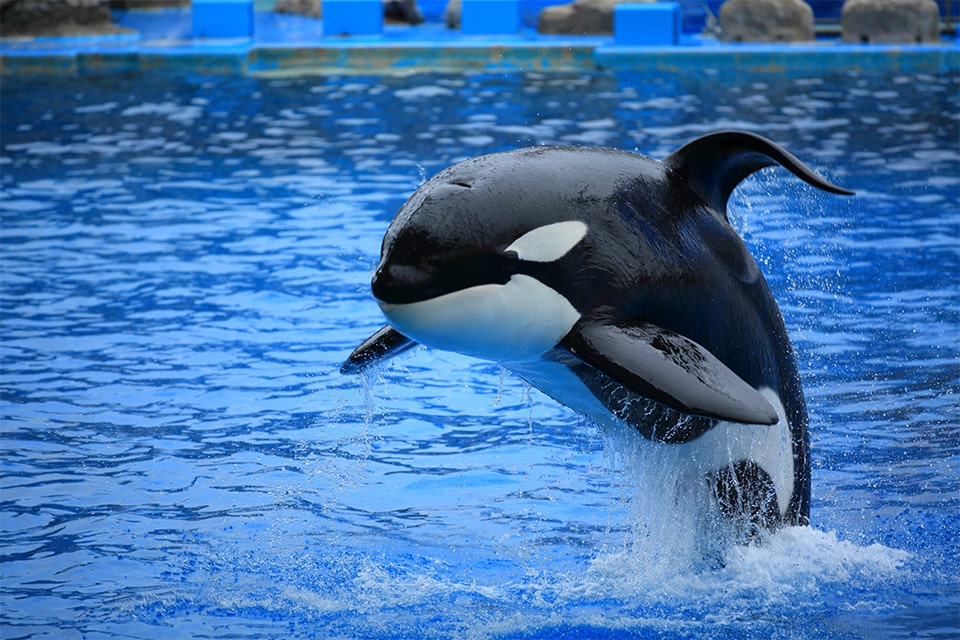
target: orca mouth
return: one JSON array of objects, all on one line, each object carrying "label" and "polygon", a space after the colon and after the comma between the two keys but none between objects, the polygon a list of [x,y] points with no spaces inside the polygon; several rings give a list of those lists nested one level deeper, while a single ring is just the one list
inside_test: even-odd
[{"label": "orca mouth", "polygon": [[432,269],[428,269],[400,264],[388,264],[377,267],[371,282],[371,287],[374,297],[383,305],[396,305],[414,303],[433,298],[448,292],[445,287],[441,286],[439,279]]},{"label": "orca mouth", "polygon": [[396,305],[420,302],[472,287],[483,285],[506,285],[517,271],[517,259],[508,254],[459,257],[455,260],[435,264],[423,263],[416,266],[383,260],[373,275],[371,287],[374,296],[381,304]]},{"label": "orca mouth", "polygon": [[418,301],[428,279],[423,272],[415,267],[394,264],[389,266],[382,265],[378,267],[374,273],[371,283],[372,293],[377,300],[389,304],[401,304]]}]

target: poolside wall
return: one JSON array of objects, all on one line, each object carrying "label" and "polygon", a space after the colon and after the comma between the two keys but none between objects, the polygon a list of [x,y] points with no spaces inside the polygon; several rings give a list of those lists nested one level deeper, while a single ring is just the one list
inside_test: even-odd
[{"label": "poolside wall", "polygon": [[[280,17],[268,11],[257,11],[253,38],[225,40],[192,40],[190,9],[143,12],[117,12],[118,22],[135,30],[130,35],[80,38],[36,38],[29,41],[0,40],[0,74],[95,74],[115,72],[156,71],[263,74],[334,73],[374,74],[425,71],[512,71],[650,69],[677,73],[711,69],[732,71],[810,74],[825,71],[960,73],[960,49],[954,36],[936,45],[843,45],[836,38],[794,45],[725,44],[687,32],[679,46],[639,47],[615,46],[612,36],[541,36],[529,27],[512,36],[464,36],[439,24],[435,12],[442,11],[446,0],[419,0],[431,24],[414,27],[386,27],[381,35],[358,37],[324,37],[318,20],[295,16]],[[523,0],[526,13],[535,15],[539,8],[557,0]],[[686,25],[695,4],[703,12],[703,3],[681,0]],[[838,7],[840,2],[810,3]]]},{"label": "poolside wall", "polygon": [[954,47],[836,47],[681,48],[628,48],[608,46],[582,46],[498,45],[465,47],[424,45],[397,47],[297,47],[291,48],[257,47],[242,51],[198,51],[85,52],[29,56],[0,54],[0,74],[63,74],[74,75],[145,71],[271,75],[312,73],[321,75],[435,72],[577,71],[645,69],[673,73],[701,72],[706,70],[808,75],[828,71],[953,74],[960,72],[960,50]]}]

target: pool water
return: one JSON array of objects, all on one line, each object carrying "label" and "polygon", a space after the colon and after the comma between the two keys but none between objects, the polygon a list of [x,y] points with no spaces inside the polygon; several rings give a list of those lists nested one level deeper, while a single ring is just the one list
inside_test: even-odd
[{"label": "pool water", "polygon": [[[960,83],[949,76],[732,76],[697,70],[690,73],[447,75],[265,79],[224,76],[9,77],[3,80],[0,170],[0,537],[0,636],[7,638],[879,638],[956,638],[960,632],[960,148]],[[403,201],[424,180],[456,160],[491,151],[540,144],[606,145],[661,157],[698,134],[730,126],[766,134],[858,196],[848,199],[818,192],[780,169],[767,169],[740,186],[731,205],[733,220],[760,261],[790,328],[810,408],[813,463],[812,527],[785,529],[758,546],[726,548],[719,566],[693,564],[672,521],[657,521],[652,475],[623,444],[492,364],[421,348],[363,379],[337,372],[349,350],[383,323],[368,286],[384,229]]]}]

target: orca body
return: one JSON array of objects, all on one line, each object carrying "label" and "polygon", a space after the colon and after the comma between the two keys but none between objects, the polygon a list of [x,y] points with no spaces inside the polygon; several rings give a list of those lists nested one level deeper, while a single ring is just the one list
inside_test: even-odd
[{"label": "orca body", "polygon": [[603,425],[627,424],[649,440],[687,449],[699,477],[689,481],[708,484],[715,504],[743,530],[756,531],[809,522],[810,464],[806,409],[793,351],[780,311],[755,260],[726,218],[727,199],[739,182],[760,168],[779,163],[809,184],[834,193],[851,193],[826,181],[781,147],[755,134],[727,130],[697,138],[661,161],[613,149],[580,147],[538,147],[485,155],[453,165],[422,185],[402,207],[385,234],[371,289],[389,323],[357,348],[344,364],[343,372],[355,372],[419,343],[497,362],[553,398]]}]

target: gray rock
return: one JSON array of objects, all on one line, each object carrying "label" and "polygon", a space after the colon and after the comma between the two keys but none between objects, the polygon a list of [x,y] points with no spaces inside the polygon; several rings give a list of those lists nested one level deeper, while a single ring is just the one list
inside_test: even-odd
[{"label": "gray rock", "polygon": [[68,36],[130,33],[130,30],[120,28],[113,23],[108,0],[9,0],[0,4],[0,37]]},{"label": "gray rock", "polygon": [[444,15],[445,22],[448,28],[453,29],[459,29],[461,22],[461,13],[462,5],[461,0],[449,0],[445,8]]},{"label": "gray rock", "polygon": [[719,14],[721,40],[732,42],[791,42],[810,41],[815,39],[813,10],[804,0],[729,0],[720,7]]},{"label": "gray rock", "polygon": [[318,19],[322,17],[322,7],[321,0],[276,0],[274,11],[277,13],[302,15]]},{"label": "gray rock", "polygon": [[843,6],[842,19],[842,38],[843,42],[864,43],[915,43],[940,41],[940,20],[938,7],[934,0],[847,0]]},{"label": "gray rock", "polygon": [[109,4],[112,9],[145,9],[176,8],[189,7],[191,4],[191,0],[109,0]]},{"label": "gray rock", "polygon": [[416,1],[417,0],[383,0],[384,12],[384,18],[387,23],[396,24],[418,25],[424,23],[424,16]]},{"label": "gray rock", "polygon": [[[384,16],[386,22],[393,24],[409,24],[413,25],[420,24],[424,21],[423,15],[415,0],[383,0]],[[322,17],[322,0],[276,0],[274,11],[278,13],[302,15],[318,19]]]},{"label": "gray rock", "polygon": [[[383,16],[385,21],[391,24],[421,24],[423,20],[423,13],[417,5],[416,0],[383,0]],[[286,13],[317,18],[323,18],[323,2],[319,0],[278,0],[272,9],[278,13]]]},{"label": "gray rock", "polygon": [[542,9],[538,19],[537,29],[539,33],[550,34],[573,34],[578,33],[576,25],[574,10],[574,3],[567,3],[569,4],[548,6]]},{"label": "gray rock", "polygon": [[550,34],[581,35],[587,34],[608,35],[613,33],[613,19],[614,7],[618,4],[625,2],[651,2],[656,0],[576,0],[570,4],[547,6],[541,11],[538,22],[538,33]]}]

